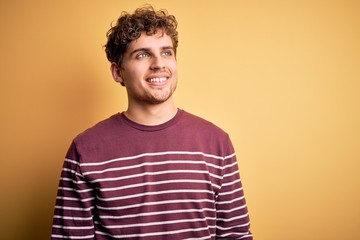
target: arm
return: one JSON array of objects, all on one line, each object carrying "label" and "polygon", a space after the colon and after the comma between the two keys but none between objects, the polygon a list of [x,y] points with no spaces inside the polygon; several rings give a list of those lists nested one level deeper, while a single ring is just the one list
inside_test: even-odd
[{"label": "arm", "polygon": [[239,173],[237,161],[234,152],[231,142],[229,141],[229,148],[228,153],[233,153],[224,158],[223,173],[223,178],[220,191],[216,199],[217,213],[217,223],[216,239],[228,240],[233,239],[238,239],[253,240],[250,230],[250,223],[249,216],[245,199],[241,181]]},{"label": "arm", "polygon": [[93,190],[89,184],[87,183],[82,174],[79,162],[79,156],[78,156],[75,144],[73,143],[70,148],[64,162],[59,184],[53,220],[52,233],[51,238],[52,240],[68,238],[75,239],[94,239],[94,226],[93,219],[94,203]]}]

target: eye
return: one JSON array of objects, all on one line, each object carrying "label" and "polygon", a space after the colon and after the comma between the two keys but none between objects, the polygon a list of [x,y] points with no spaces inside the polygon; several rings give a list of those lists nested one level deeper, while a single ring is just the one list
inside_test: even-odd
[{"label": "eye", "polygon": [[136,55],[136,58],[141,59],[141,58],[145,58],[149,56],[149,54],[145,52],[141,52],[143,53],[138,53],[140,54]]},{"label": "eye", "polygon": [[165,56],[172,56],[173,54],[173,52],[171,51],[164,51],[163,54]]}]

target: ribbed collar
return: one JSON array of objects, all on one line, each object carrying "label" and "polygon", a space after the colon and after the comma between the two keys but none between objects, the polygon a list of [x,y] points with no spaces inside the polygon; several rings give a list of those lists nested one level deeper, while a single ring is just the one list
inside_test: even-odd
[{"label": "ribbed collar", "polygon": [[179,109],[178,110],[176,114],[173,118],[166,122],[159,125],[150,125],[152,126],[147,125],[143,125],[135,122],[131,120],[127,117],[126,116],[124,112],[119,113],[118,116],[120,119],[122,121],[129,126],[142,131],[159,131],[167,128],[172,126],[177,123],[182,116],[184,112],[183,110]]}]

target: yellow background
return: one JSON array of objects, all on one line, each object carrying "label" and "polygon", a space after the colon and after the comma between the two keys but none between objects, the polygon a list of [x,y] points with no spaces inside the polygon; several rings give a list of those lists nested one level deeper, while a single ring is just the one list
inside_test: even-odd
[{"label": "yellow background", "polygon": [[[250,1],[240,0],[229,1],[161,0],[148,2],[159,8],[166,8],[178,18],[180,37],[178,52],[179,84],[175,97],[179,107],[212,121],[229,133],[236,148],[255,238],[259,240],[356,240],[360,237],[360,0],[299,1]],[[0,173],[0,240],[44,240],[49,238],[57,186],[64,156],[73,137],[88,127],[126,107],[126,95],[124,89],[113,82],[102,46],[106,41],[105,33],[123,10],[132,11],[146,2],[137,0],[87,1],[0,1],[1,36],[0,41],[1,158]]]}]

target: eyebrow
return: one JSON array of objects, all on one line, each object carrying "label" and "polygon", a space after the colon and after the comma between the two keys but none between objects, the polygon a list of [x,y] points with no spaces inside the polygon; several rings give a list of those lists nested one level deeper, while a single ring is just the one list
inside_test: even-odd
[{"label": "eyebrow", "polygon": [[[137,48],[139,49],[135,49],[129,53],[129,55],[130,57],[134,55],[135,53],[144,51],[146,52],[150,52],[151,50],[151,48]],[[161,50],[169,50],[169,49],[174,51],[174,50],[173,46],[165,46],[161,47]]]}]

